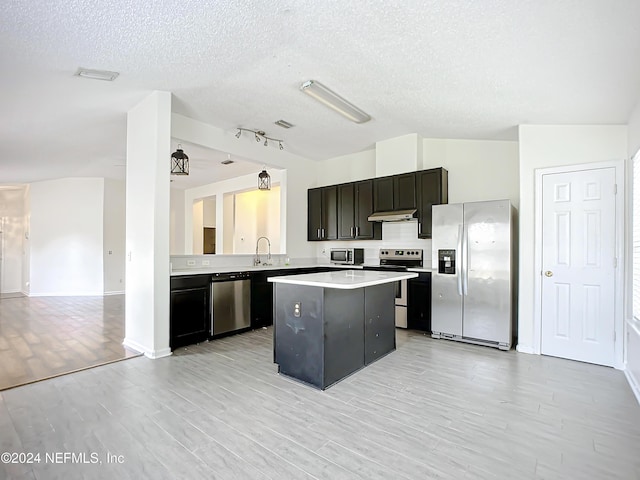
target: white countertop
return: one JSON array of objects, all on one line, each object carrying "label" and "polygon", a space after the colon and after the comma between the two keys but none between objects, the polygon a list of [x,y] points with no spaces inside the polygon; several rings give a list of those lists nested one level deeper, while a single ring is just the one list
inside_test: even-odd
[{"label": "white countertop", "polygon": [[[249,272],[293,269],[306,268],[327,267],[334,268],[338,270],[355,269],[362,269],[364,265],[355,265],[317,264],[295,264],[291,265],[270,265],[248,266],[212,266],[192,268],[175,269],[171,272],[170,276],[181,276],[207,274],[238,272]],[[410,267],[407,271],[421,273],[428,272],[432,272],[432,269],[428,267]],[[378,265],[367,264],[366,267],[374,267]]]},{"label": "white countertop", "polygon": [[281,276],[268,278],[268,282],[318,287],[325,288],[354,289],[394,282],[407,279],[417,278],[418,274],[414,272],[389,272],[373,271],[350,269],[352,270],[338,270],[330,272],[296,275]]},{"label": "white countertop", "polygon": [[333,264],[294,264],[292,265],[270,265],[248,266],[212,266],[193,268],[176,269],[172,270],[170,276],[180,276],[237,272],[251,272],[275,270],[281,270],[307,268],[328,267],[340,270],[349,269],[362,269],[362,266],[335,265]]}]

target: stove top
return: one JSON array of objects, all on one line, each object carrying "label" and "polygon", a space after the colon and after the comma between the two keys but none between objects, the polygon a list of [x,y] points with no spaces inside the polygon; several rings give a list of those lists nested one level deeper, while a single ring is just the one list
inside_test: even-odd
[{"label": "stove top", "polygon": [[406,249],[384,248],[379,251],[380,266],[383,267],[408,267],[423,267],[423,250],[414,248]]}]

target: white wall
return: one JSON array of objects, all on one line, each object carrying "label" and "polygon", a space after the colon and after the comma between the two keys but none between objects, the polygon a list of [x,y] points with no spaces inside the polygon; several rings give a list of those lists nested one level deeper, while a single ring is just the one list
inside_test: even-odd
[{"label": "white wall", "polygon": [[185,235],[184,231],[185,225],[185,197],[184,190],[172,189],[170,195],[170,255],[183,255],[185,252],[185,245],[184,247]]},{"label": "white wall", "polygon": [[30,185],[27,185],[23,194],[23,229],[24,235],[22,255],[22,285],[21,292],[25,295],[29,295],[30,291],[30,275],[31,253],[31,246],[29,226],[30,224]]},{"label": "white wall", "polygon": [[331,158],[320,163],[320,168],[318,168],[317,183],[313,186],[323,186],[344,183],[372,178],[376,176],[376,153],[375,149],[370,149],[362,152]]},{"label": "white wall", "polygon": [[56,180],[31,183],[30,188],[30,296],[52,295],[102,295],[104,291],[103,264],[103,226],[104,178],[67,178]]},{"label": "white wall", "polygon": [[403,136],[397,137],[382,141],[376,142],[376,177],[399,174],[419,170],[419,161],[422,157],[423,153],[423,142],[421,137],[416,134],[409,134]]},{"label": "white wall", "polygon": [[[640,402],[640,322],[633,319],[633,299],[632,295],[633,281],[633,270],[629,267],[625,277],[627,282],[625,315],[627,335],[625,337],[627,341],[626,348],[626,374],[639,402]],[[628,157],[626,173],[627,179],[627,204],[628,211],[626,227],[626,235],[627,245],[625,251],[627,255],[627,265],[633,265],[632,237],[633,225],[632,220],[633,212],[631,206],[634,193],[632,188],[633,182],[633,172],[631,159],[640,149],[640,101],[635,107],[631,114],[628,126]],[[640,195],[640,192],[635,192],[635,195]]]},{"label": "white wall", "polygon": [[203,198],[203,227],[216,228],[216,198],[214,197],[212,198]]},{"label": "white wall", "polygon": [[519,238],[520,245],[519,262],[519,308],[518,351],[535,352],[539,349],[534,344],[534,284],[536,277],[534,265],[534,237],[535,169],[551,167],[622,159],[626,157],[628,145],[626,126],[595,125],[583,126],[561,126],[521,125],[519,131],[520,181]]},{"label": "white wall", "polygon": [[203,254],[203,201],[201,199],[193,201],[191,209],[192,211],[192,223],[191,227],[192,231],[192,253],[195,255],[199,255]]},{"label": "white wall", "polygon": [[126,182],[117,180],[104,179],[104,217],[103,262],[104,292],[107,294],[124,293],[125,287],[125,229],[126,207]]},{"label": "white wall", "polygon": [[[273,186],[270,191],[253,190],[248,192],[239,193],[235,195],[234,227],[233,254],[246,254],[255,253],[257,239],[263,236],[269,238],[271,253],[281,253],[280,242],[280,186]],[[259,252],[267,252],[267,242],[262,239]]]},{"label": "white wall", "polygon": [[22,287],[24,221],[24,197],[26,188],[22,186],[14,186],[10,187],[0,187],[0,230],[3,234],[0,234],[0,257],[0,293],[13,293],[20,292]]},{"label": "white wall", "polygon": [[[256,174],[249,174],[185,190],[184,199],[185,204],[184,215],[185,245],[192,245],[192,249],[182,253],[191,254],[202,254],[202,247],[198,248],[198,241],[195,236],[197,231],[202,238],[202,226],[201,221],[202,215],[195,205],[205,199],[215,198],[216,210],[216,217],[222,220],[216,224],[216,250],[228,254],[246,252],[246,248],[239,243],[243,233],[237,236],[235,230],[248,222],[236,222],[237,217],[233,195],[239,192],[256,190]],[[271,169],[272,191],[280,197],[278,206],[284,204],[285,190],[282,180],[286,178],[284,170]],[[280,250],[286,249],[286,227],[281,218],[278,224],[280,241],[279,246]],[[242,215],[248,215],[248,218],[255,218],[255,214],[243,210]],[[255,243],[255,232],[252,234],[244,233],[244,237],[253,238]]]},{"label": "white wall", "polygon": [[509,199],[517,209],[519,205],[519,163],[518,142],[508,141],[461,140],[443,139],[424,139],[423,157],[420,169],[443,167],[448,170],[449,203],[454,203],[503,199]]},{"label": "white wall", "polygon": [[126,210],[126,292],[125,315],[126,327],[124,344],[139,351],[152,358],[169,355],[170,266],[169,251],[170,225],[170,183],[171,93],[155,91],[130,110],[127,115]]}]

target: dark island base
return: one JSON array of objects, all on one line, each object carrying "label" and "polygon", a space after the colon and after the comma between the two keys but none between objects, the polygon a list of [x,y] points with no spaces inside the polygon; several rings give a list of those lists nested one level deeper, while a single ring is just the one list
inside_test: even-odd
[{"label": "dark island base", "polygon": [[395,284],[391,283],[356,289],[337,289],[276,283],[274,291],[274,360],[280,373],[323,390],[383,356],[395,350]]}]

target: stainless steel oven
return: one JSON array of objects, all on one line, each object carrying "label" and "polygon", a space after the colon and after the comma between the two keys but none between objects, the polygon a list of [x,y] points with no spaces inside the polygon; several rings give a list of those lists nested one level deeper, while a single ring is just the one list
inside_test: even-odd
[{"label": "stainless steel oven", "polygon": [[407,280],[402,280],[396,283],[395,311],[395,326],[402,328],[407,328]]},{"label": "stainless steel oven", "polygon": [[[380,266],[370,266],[364,267],[367,269],[389,271],[406,271],[408,267],[422,267],[423,263],[423,253],[422,249],[390,249],[384,248],[379,251]],[[395,326],[401,328],[407,328],[407,317],[408,287],[407,280],[403,280],[396,283],[395,306]]]}]

